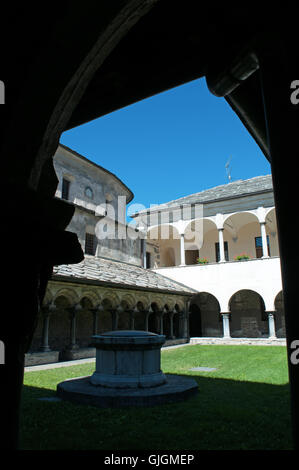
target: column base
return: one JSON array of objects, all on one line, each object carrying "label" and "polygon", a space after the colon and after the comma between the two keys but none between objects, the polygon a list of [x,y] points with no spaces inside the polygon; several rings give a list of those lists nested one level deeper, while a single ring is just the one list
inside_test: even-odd
[{"label": "column base", "polygon": [[39,349],[39,351],[44,352],[50,352],[51,350],[52,349],[48,346],[41,346]]}]

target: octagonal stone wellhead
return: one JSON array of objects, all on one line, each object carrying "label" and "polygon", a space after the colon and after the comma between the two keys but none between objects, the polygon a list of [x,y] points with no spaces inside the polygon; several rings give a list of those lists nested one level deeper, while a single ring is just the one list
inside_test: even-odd
[{"label": "octagonal stone wellhead", "polygon": [[103,387],[120,388],[124,389],[133,388],[145,388],[156,387],[166,383],[167,379],[161,370],[161,348],[165,341],[165,336],[146,331],[130,330],[115,330],[99,335],[92,336],[92,343],[96,350],[96,370],[90,378],[90,383],[94,385],[99,385]]}]

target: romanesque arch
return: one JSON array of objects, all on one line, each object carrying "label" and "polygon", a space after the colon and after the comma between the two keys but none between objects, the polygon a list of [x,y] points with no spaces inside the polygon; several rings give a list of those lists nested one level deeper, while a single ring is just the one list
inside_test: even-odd
[{"label": "romanesque arch", "polygon": [[90,346],[91,342],[91,337],[94,331],[94,315],[93,310],[97,303],[97,299],[93,298],[94,297],[87,292],[80,298],[80,303],[81,309],[78,310],[76,317],[76,343],[79,348],[85,348]]},{"label": "romanesque arch", "polygon": [[220,306],[218,301],[215,296],[207,292],[202,292],[197,294],[191,299],[189,311],[189,333],[190,337],[194,336],[213,337],[223,337],[223,332],[222,323],[220,315]]},{"label": "romanesque arch", "polygon": [[155,301],[151,303],[149,316],[148,319],[148,330],[151,332],[159,334],[161,330],[161,308],[158,303]]},{"label": "romanesque arch", "polygon": [[230,332],[232,337],[248,337],[246,338],[254,337],[256,338],[269,336],[269,331],[268,318],[265,312],[265,304],[263,298],[255,291],[244,289],[245,290],[240,290],[232,295],[229,301],[229,307],[231,315],[230,318]]},{"label": "romanesque arch", "polygon": [[148,231],[147,238],[159,244],[160,254],[160,266],[163,267],[175,266],[179,264],[180,256],[180,235],[177,228],[176,228],[171,224],[163,224],[158,226],[153,227]]},{"label": "romanesque arch", "polygon": [[[252,258],[257,258],[256,252],[255,241],[256,237],[260,237],[260,224],[257,215],[249,211],[243,211],[241,212],[237,212],[232,215],[229,215],[224,218],[223,226],[229,248],[229,260],[233,260],[235,256],[237,256],[244,252]],[[251,245],[247,254],[249,240],[251,240]]]}]

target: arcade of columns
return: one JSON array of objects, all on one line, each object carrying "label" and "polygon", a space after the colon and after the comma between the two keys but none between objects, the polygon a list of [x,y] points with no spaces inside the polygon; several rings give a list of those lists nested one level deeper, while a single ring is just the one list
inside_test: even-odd
[{"label": "arcade of columns", "polygon": [[[64,298],[64,310],[68,312],[69,324],[69,343],[65,348],[70,351],[78,349],[77,338],[79,332],[77,326],[77,318],[84,309],[92,313],[93,323],[91,336],[110,330],[125,329],[140,329],[166,335],[166,339],[188,338],[188,306],[191,296],[190,294],[186,295],[167,293],[149,292],[125,289],[106,288],[99,286],[90,286],[50,281],[40,313],[40,319],[42,323],[42,343],[39,350],[46,352],[51,351],[51,317],[62,308],[59,305],[59,299]],[[104,325],[102,322],[103,314],[110,316],[110,321]]]}]

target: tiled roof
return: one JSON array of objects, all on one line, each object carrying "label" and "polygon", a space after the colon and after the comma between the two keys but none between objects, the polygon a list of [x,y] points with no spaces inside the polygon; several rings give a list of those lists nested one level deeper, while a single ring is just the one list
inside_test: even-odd
[{"label": "tiled roof", "polygon": [[72,280],[93,281],[101,285],[126,287],[137,288],[147,290],[158,290],[171,292],[179,294],[195,294],[197,291],[150,270],[130,264],[97,257],[86,256],[83,261],[77,264],[72,264],[55,266],[53,270],[53,279],[64,278],[67,280]]},{"label": "tiled roof", "polygon": [[[153,211],[170,208],[185,204],[206,203],[217,200],[235,197],[239,197],[243,195],[249,195],[257,192],[266,191],[270,191],[273,189],[272,178],[272,174],[268,175],[258,176],[250,179],[233,181],[233,182],[218,186],[174,200],[152,207]],[[146,212],[147,210],[139,211],[139,214]]]}]

